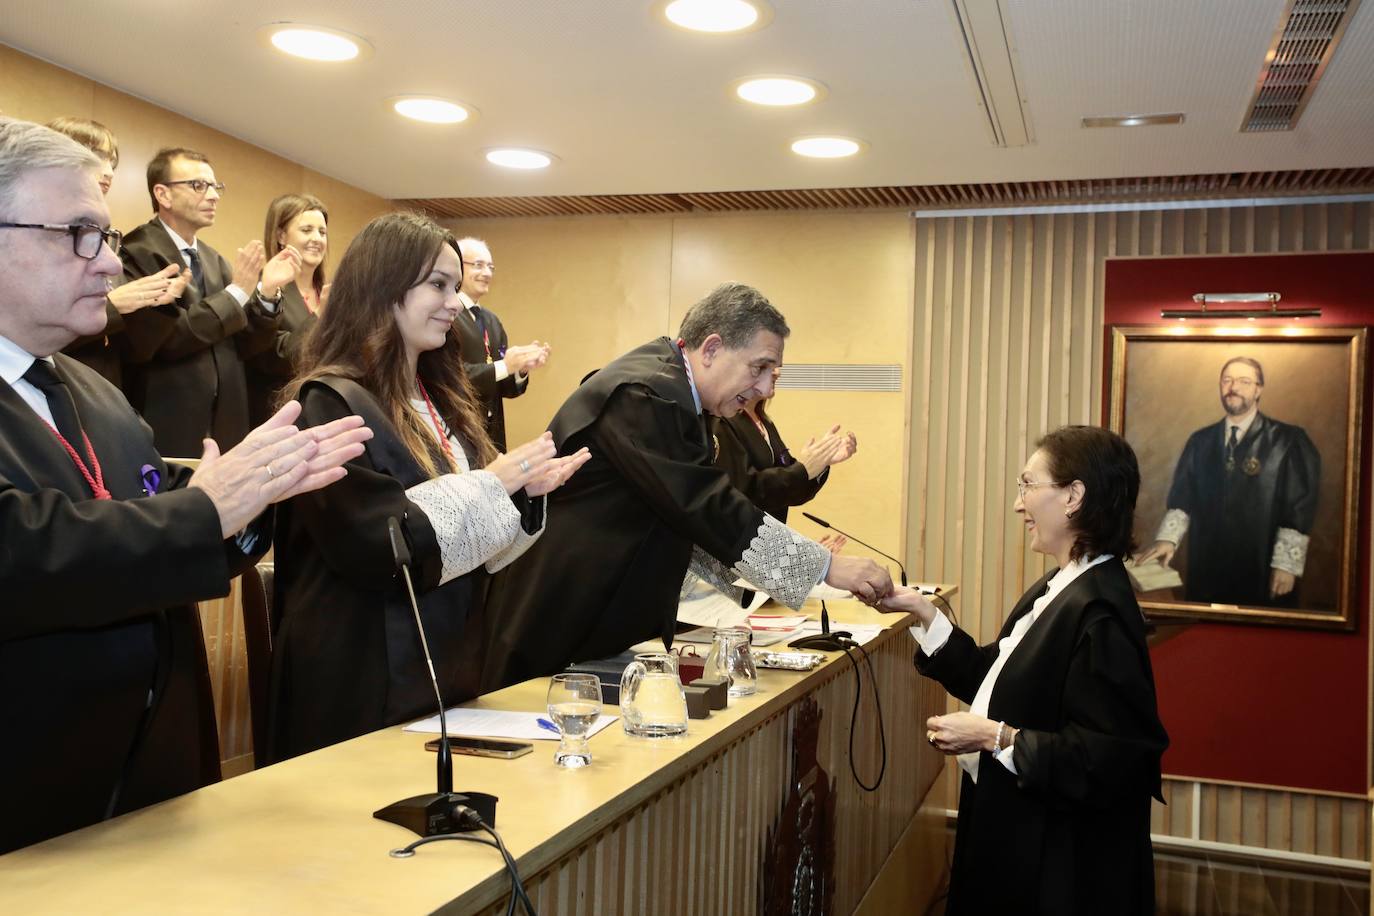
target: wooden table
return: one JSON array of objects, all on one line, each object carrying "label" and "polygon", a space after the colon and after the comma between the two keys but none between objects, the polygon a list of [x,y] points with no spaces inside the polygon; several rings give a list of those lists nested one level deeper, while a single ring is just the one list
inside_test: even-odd
[{"label": "wooden table", "polygon": [[[848,744],[855,685],[852,665],[838,652],[813,673],[762,670],[758,693],[691,725],[688,736],[670,739],[630,739],[616,723],[590,740],[595,763],[587,769],[560,771],[552,765],[553,742],[538,742],[534,753],[512,761],[455,756],[455,789],[492,792],[500,797],[497,823],[540,914],[717,914],[791,911],[794,884],[829,900],[828,912],[852,913],[887,865],[889,887],[909,868],[913,817],[944,762],[924,740],[923,718],[944,708],[943,693],[912,669],[908,615],[879,615],[855,602],[833,602],[834,621],[887,623],[892,626],[867,646],[879,686],[887,740],[887,772],[877,793],[862,792],[850,772]],[[421,748],[425,737],[390,728],[0,857],[0,912],[359,913],[503,913],[510,884],[495,850],[462,841],[423,846],[412,859],[392,859],[387,852],[415,839],[407,830],[372,818],[370,812],[398,798],[434,790],[434,756]],[[871,784],[880,766],[878,734],[866,670],[864,696],[853,746],[858,773]],[[535,680],[480,698],[476,706],[531,711],[543,709],[546,680]],[[908,912],[923,912],[927,900],[911,899]]]}]

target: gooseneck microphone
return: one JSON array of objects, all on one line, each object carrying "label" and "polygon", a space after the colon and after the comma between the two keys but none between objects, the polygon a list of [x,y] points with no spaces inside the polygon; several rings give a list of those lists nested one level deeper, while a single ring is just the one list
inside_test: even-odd
[{"label": "gooseneck microphone", "polygon": [[[400,800],[375,812],[374,817],[398,824],[426,837],[482,829],[483,822],[488,828],[495,825],[496,796],[479,792],[454,793],[452,787],[452,753],[447,733],[445,706],[410,575],[411,555],[398,520],[394,517],[387,517],[388,537],[394,561],[404,581],[439,710],[440,732],[437,766],[437,791]],[[480,816],[480,820],[473,821],[472,812]]]},{"label": "gooseneck microphone", "polygon": [[837,528],[830,523],[808,512],[802,511],[802,515],[813,522],[825,528],[830,529],[896,563],[900,571],[900,580],[903,587],[908,585],[907,573],[901,561],[891,555],[886,553],[850,534]]}]

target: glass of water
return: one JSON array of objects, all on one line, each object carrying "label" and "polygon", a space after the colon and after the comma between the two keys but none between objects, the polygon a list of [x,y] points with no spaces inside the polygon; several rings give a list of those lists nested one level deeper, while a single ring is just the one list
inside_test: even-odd
[{"label": "glass of water", "polygon": [[555,765],[563,767],[578,768],[590,765],[592,758],[587,736],[601,713],[601,686],[597,675],[584,673],[566,673],[555,675],[551,680],[547,695],[548,714],[559,730],[561,739],[554,758]]}]

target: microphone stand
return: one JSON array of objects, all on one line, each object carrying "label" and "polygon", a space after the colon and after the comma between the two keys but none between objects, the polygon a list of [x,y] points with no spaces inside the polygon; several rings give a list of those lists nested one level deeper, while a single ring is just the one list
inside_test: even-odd
[{"label": "microphone stand", "polygon": [[830,529],[896,563],[900,571],[900,580],[903,587],[908,585],[907,573],[901,561],[852,535],[839,529],[828,522],[803,510],[802,515],[813,522],[825,528]]},{"label": "microphone stand", "polygon": [[441,734],[437,757],[437,791],[400,800],[374,812],[373,817],[398,824],[424,837],[450,834],[480,829],[484,826],[494,827],[497,796],[476,792],[454,793],[452,787],[452,753],[446,726],[446,712],[416,598],[410,573],[410,553],[397,519],[390,516],[387,521],[389,539],[395,562],[403,577],[438,705]]},{"label": "microphone stand", "polygon": [[[821,617],[822,633],[803,637],[789,643],[789,647],[830,651],[844,650],[846,642],[852,642],[852,634],[844,631],[830,632],[828,611],[823,600]],[[810,513],[802,511],[802,515],[813,522],[825,528],[830,529],[896,563],[899,567],[901,584],[906,587],[908,583],[906,571],[900,560],[835,527],[828,522]]]}]

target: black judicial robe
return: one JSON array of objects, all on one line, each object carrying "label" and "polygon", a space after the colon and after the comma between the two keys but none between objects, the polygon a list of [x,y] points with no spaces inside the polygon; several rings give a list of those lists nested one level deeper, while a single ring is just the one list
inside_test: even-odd
[{"label": "black judicial robe", "polygon": [[765,512],[783,522],[787,521],[789,507],[805,504],[813,499],[828,478],[828,468],[814,479],[809,478],[805,466],[792,457],[771,418],[762,420],[770,438],[766,441],[751,419],[743,410],[730,418],[711,418],[716,450],[715,463],[729,474],[732,484]]},{"label": "black judicial robe", "polygon": [[697,413],[680,351],[665,336],[629,352],[591,376],[565,401],[550,425],[559,454],[567,455],[586,445],[592,456],[567,483],[549,495],[548,521],[540,543],[495,576],[482,616],[482,690],[486,692],[533,677],[554,674],[570,663],[612,655],[655,635],[671,641],[681,585],[695,544],[728,566],[737,563],[763,522],[763,513],[730,484],[728,476],[715,466],[705,417]]},{"label": "black judicial robe", "polygon": [[[963,775],[948,914],[1033,913],[1055,916],[1154,913],[1154,882],[1150,827],[1150,800],[1160,792],[1160,758],[1169,741],[1159,718],[1142,616],[1121,560],[1113,558],[1086,571],[1066,587],[1032,625],[1000,673],[989,704],[989,718],[1023,730],[1016,737],[1014,761],[1020,775],[1013,775],[987,751],[980,754],[978,782]],[[956,698],[970,704],[999,651],[997,642],[980,648],[963,629],[955,629],[944,647],[931,658],[918,649],[915,662],[921,673],[940,682]],[[999,641],[1045,590],[1054,569],[1026,592],[1005,621]]]},{"label": "black judicial robe", "polygon": [[[60,354],[55,359],[58,374],[65,379],[114,499],[98,502],[54,434],[9,385],[0,384],[0,730],[5,746],[0,756],[0,853],[189,791],[219,778],[219,755],[202,632],[194,601],[227,595],[231,578],[253,560],[221,538],[219,516],[203,491],[185,488],[192,472],[162,462],[147,428],[116,389],[81,363]],[[160,478],[157,499],[144,498],[145,465]]]},{"label": "black judicial robe", "polygon": [[1258,413],[1235,451],[1233,469],[1227,470],[1225,462],[1225,420],[1200,429],[1190,436],[1176,467],[1167,502],[1167,508],[1184,510],[1190,518],[1186,539],[1185,598],[1190,601],[1251,605],[1297,605],[1298,589],[1279,599],[1270,598],[1269,587],[1274,546],[1281,526],[1308,535],[1315,520],[1321,473],[1320,455],[1303,428]]},{"label": "black judicial robe", "polygon": [[[364,454],[347,464],[348,476],[328,488],[293,498],[278,509],[274,601],[282,616],[274,641],[271,707],[272,760],[280,760],[436,712],[436,703],[412,610],[388,541],[387,518],[399,519],[412,553],[412,578],[443,698],[448,706],[477,695],[477,673],[459,652],[470,610],[479,599],[488,575],[481,567],[440,585],[442,562],[437,536],[424,512],[406,497],[406,489],[431,479],[413,459],[375,398],[357,383],[340,377],[307,383],[301,394],[303,428],[355,414],[362,416],[375,436],[365,444]],[[532,509],[516,501],[528,524]]]},{"label": "black judicial robe", "polygon": [[513,373],[500,381],[496,380],[494,362],[488,362],[486,344],[489,340],[492,361],[501,359],[508,346],[508,335],[499,318],[491,310],[479,307],[482,323],[487,333],[487,342],[467,308],[454,320],[454,327],[458,334],[465,371],[484,409],[487,429],[498,451],[505,452],[507,448],[503,398],[516,398],[524,393],[528,385],[528,377],[520,379]]},{"label": "black judicial robe", "polygon": [[[232,282],[232,269],[226,260],[202,240],[197,245],[207,292],[203,298],[193,282],[175,303],[138,310],[124,318],[124,387],[130,402],[152,427],[159,452],[170,457],[200,457],[203,437],[213,437],[223,452],[238,444],[250,430],[247,388],[240,347],[255,353],[268,345],[277,327],[277,316],[266,311],[253,290],[245,290],[249,298],[242,307],[226,289]],[[126,280],[149,276],[172,264],[185,267],[184,259],[160,221],[155,218],[126,234],[120,252]]]},{"label": "black judicial robe", "polygon": [[106,325],[101,333],[77,338],[61,351],[93,369],[113,385],[122,390],[122,347],[118,344],[123,332],[124,316],[106,300]]},{"label": "black judicial robe", "polygon": [[[278,326],[273,336],[250,335],[241,351],[244,357],[250,427],[255,427],[269,419],[276,409],[276,400],[281,390],[293,377],[305,337],[319,319],[311,311],[293,281],[282,288],[282,297],[278,307]],[[257,351],[254,345],[261,345],[262,349]]]}]

